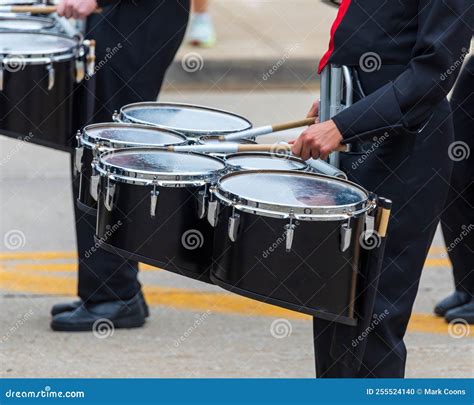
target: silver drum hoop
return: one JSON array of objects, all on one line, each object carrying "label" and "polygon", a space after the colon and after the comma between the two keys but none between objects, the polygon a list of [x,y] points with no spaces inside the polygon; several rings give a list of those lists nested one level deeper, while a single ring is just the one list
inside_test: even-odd
[{"label": "silver drum hoop", "polygon": [[[123,106],[118,113],[114,114],[114,120],[121,122],[128,122],[153,126],[160,128],[173,130],[186,136],[195,138],[202,136],[224,135],[227,134],[247,130],[252,128],[252,123],[247,119],[237,114],[227,111],[205,106],[182,103],[152,102],[140,102],[138,103],[134,103]],[[164,107],[190,109],[194,109],[227,115],[227,116],[236,118],[246,123],[246,126],[237,131],[231,130],[212,130],[192,129],[181,128],[158,124],[134,118],[127,114],[127,110],[140,108],[155,107]]]},{"label": "silver drum hoop", "polygon": [[[304,171],[300,172],[281,170],[250,170],[243,172],[231,172],[221,177],[216,185],[211,189],[211,193],[224,205],[233,207],[240,211],[260,216],[285,219],[292,218],[296,220],[309,221],[341,221],[361,217],[376,207],[376,202],[369,199],[369,193],[363,188],[356,184],[349,181],[329,176]],[[318,207],[297,207],[285,205],[267,203],[243,198],[236,194],[222,189],[222,182],[232,177],[245,175],[246,174],[282,174],[292,176],[302,176],[317,177],[348,185],[355,187],[367,196],[365,200],[359,203],[338,206]]]},{"label": "silver drum hoop", "polygon": [[[112,122],[110,123],[97,123],[86,126],[78,135],[79,146],[83,146],[92,149],[100,149],[109,150],[131,148],[158,148],[161,146],[176,145],[184,145],[188,144],[188,139],[183,135],[174,131],[161,129],[145,125],[129,123]],[[162,145],[154,144],[149,145],[142,143],[136,143],[125,141],[121,141],[105,138],[99,138],[90,136],[88,132],[98,128],[115,128],[134,129],[150,131],[150,132],[163,133],[175,136],[180,142],[170,144],[168,143]]]},{"label": "silver drum hoop", "polygon": [[14,50],[7,53],[0,53],[1,63],[5,66],[13,63],[16,67],[19,63],[22,65],[38,65],[49,64],[53,62],[62,62],[85,56],[85,46],[76,38],[61,34],[44,33],[44,32],[39,33],[30,31],[11,31],[3,31],[1,35],[3,36],[20,33],[32,35],[39,35],[59,37],[74,41],[75,45],[64,51],[53,52],[49,53],[22,54],[17,52],[16,54]]},{"label": "silver drum hoop", "polygon": [[[53,28],[56,24],[54,19],[46,17],[41,17],[24,15],[20,14],[0,14],[0,32],[10,32],[15,31],[32,32],[36,32]],[[42,26],[39,28],[24,28],[18,27],[6,28],[1,26],[2,21],[7,21],[39,23]]]},{"label": "silver drum hoop", "polygon": [[[225,162],[221,159],[216,157],[194,152],[172,152],[162,148],[130,148],[126,149],[119,149],[103,153],[99,157],[97,162],[93,165],[95,170],[101,175],[115,181],[129,184],[140,185],[155,185],[165,187],[174,187],[203,186],[209,184],[215,184],[218,180],[226,171],[226,167]],[[222,164],[222,169],[211,172],[200,173],[196,174],[186,173],[181,174],[169,172],[154,173],[146,171],[126,169],[109,164],[104,160],[109,156],[127,152],[150,152],[154,150],[164,153],[199,156]]]}]

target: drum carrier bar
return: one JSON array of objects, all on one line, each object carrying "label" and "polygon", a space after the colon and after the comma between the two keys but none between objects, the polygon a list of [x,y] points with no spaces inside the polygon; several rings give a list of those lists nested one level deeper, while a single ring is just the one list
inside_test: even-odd
[{"label": "drum carrier bar", "polygon": [[[352,74],[348,66],[327,65],[321,73],[319,112],[320,122],[326,121],[330,119],[341,111],[351,106],[353,102],[353,85]],[[339,152],[333,152],[329,157],[329,163],[338,168],[340,167],[339,156]]]}]

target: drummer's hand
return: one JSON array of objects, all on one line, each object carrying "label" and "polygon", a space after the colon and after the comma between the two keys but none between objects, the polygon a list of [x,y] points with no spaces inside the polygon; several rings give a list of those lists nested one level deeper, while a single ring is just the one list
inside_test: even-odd
[{"label": "drummer's hand", "polygon": [[295,155],[300,157],[304,160],[308,160],[309,158],[318,159],[318,158],[327,159],[330,153],[336,150],[341,144],[343,137],[332,119],[321,123],[317,123],[310,126],[295,140],[288,142],[293,145],[292,147],[292,153]]},{"label": "drummer's hand", "polygon": [[57,11],[58,15],[64,17],[68,18],[83,19],[90,15],[97,7],[97,0],[61,0],[57,7]]}]

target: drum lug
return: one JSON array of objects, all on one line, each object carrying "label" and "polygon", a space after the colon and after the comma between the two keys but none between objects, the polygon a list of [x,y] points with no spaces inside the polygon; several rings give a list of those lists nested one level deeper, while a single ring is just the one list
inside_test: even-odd
[{"label": "drum lug", "polygon": [[291,251],[293,243],[294,236],[294,232],[296,228],[296,227],[290,220],[290,223],[286,225],[285,226],[285,231],[286,247],[286,251],[289,252]]},{"label": "drum lug", "polygon": [[46,68],[48,72],[48,91],[52,90],[54,86],[55,82],[55,70],[52,63],[49,63]]},{"label": "drum lug", "polygon": [[106,181],[108,181],[106,189],[106,194],[104,204],[108,211],[112,211],[114,202],[115,190],[116,186],[115,184],[111,184],[109,179]]},{"label": "drum lug", "polygon": [[83,81],[85,77],[85,65],[83,60],[81,59],[76,59],[75,67],[76,71],[76,83],[79,83]]},{"label": "drum lug", "polygon": [[83,146],[79,146],[75,148],[75,165],[76,173],[80,173],[82,170],[82,161],[84,149]]},{"label": "drum lug", "polygon": [[208,198],[207,191],[208,190],[200,190],[198,193],[198,215],[199,219],[201,219],[205,218],[206,212],[206,202]]},{"label": "drum lug", "polygon": [[375,228],[375,217],[371,215],[367,214],[366,213],[365,222],[365,228],[364,237],[367,242],[373,235]]},{"label": "drum lug", "polygon": [[81,143],[81,133],[82,132],[78,131],[76,136],[77,144],[76,149],[75,147],[74,166],[76,174],[80,172],[82,169],[82,164],[83,150],[84,152],[83,147]]},{"label": "drum lug", "polygon": [[98,200],[98,190],[100,175],[98,174],[92,174],[90,178],[90,194],[92,198],[96,201]]},{"label": "drum lug", "polygon": [[229,237],[232,242],[236,242],[237,239],[240,222],[240,215],[235,213],[234,212],[230,218],[229,217],[228,229],[228,233]]},{"label": "drum lug", "polygon": [[219,210],[219,205],[218,201],[209,201],[208,206],[208,211],[207,216],[208,220],[212,227],[216,227],[217,226]]},{"label": "drum lug", "polygon": [[340,234],[340,248],[341,252],[345,252],[349,247],[351,243],[352,234],[352,230],[350,220],[346,223],[341,225]]},{"label": "drum lug", "polygon": [[3,60],[0,60],[0,91],[3,91],[4,89],[4,73],[3,64]]},{"label": "drum lug", "polygon": [[156,214],[156,210],[158,202],[159,192],[157,189],[157,187],[155,183],[153,190],[149,193],[151,194],[150,211],[150,216],[153,218],[155,218]]},{"label": "drum lug", "polygon": [[115,122],[120,122],[119,115],[118,111],[116,110],[115,110],[112,116],[112,121]]}]

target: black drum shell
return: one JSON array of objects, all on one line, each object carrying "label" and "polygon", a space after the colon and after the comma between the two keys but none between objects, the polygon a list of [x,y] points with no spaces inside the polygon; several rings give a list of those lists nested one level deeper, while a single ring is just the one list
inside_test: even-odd
[{"label": "black drum shell", "polygon": [[45,64],[33,65],[27,64],[15,71],[3,70],[3,89],[0,93],[0,133],[15,138],[24,139],[37,144],[63,150],[70,151],[74,136],[73,120],[74,106],[73,94],[75,87],[75,57],[71,56],[71,59],[59,62],[53,62],[53,67],[55,71],[55,82],[52,89],[48,91],[48,72]]},{"label": "black drum shell", "polygon": [[97,215],[97,203],[91,195],[90,192],[90,181],[92,173],[93,152],[91,148],[84,146],[83,149],[82,162],[80,170],[80,179],[79,194],[77,200],[77,205],[80,210],[88,214],[93,215]]},{"label": "black drum shell", "polygon": [[[205,187],[157,187],[159,194],[155,218],[150,217],[150,195],[154,187],[117,182],[112,182],[115,186],[115,194],[113,208],[110,212],[104,205],[105,189],[107,180],[101,175],[99,183],[99,192],[97,218],[96,239],[102,248],[126,258],[159,267],[187,277],[210,283],[209,275],[212,262],[213,229],[208,222],[206,218],[200,219],[198,213],[198,193]],[[199,242],[195,249],[186,248],[183,240],[187,232],[198,236]],[[106,233],[112,229],[116,231]]]},{"label": "black drum shell", "polygon": [[216,284],[227,290],[253,299],[317,317],[349,325],[355,325],[357,320],[354,314],[355,304],[354,296],[356,291],[360,264],[360,250],[359,237],[363,231],[364,216],[352,219],[352,233],[350,247],[343,253],[340,249],[340,228],[348,221],[293,221],[296,226],[291,252],[286,252],[285,226],[289,223],[288,219],[265,217],[239,211],[240,217],[238,236],[236,242],[232,242],[228,236],[228,221],[233,208],[221,206],[214,238],[213,267],[210,279]]}]

